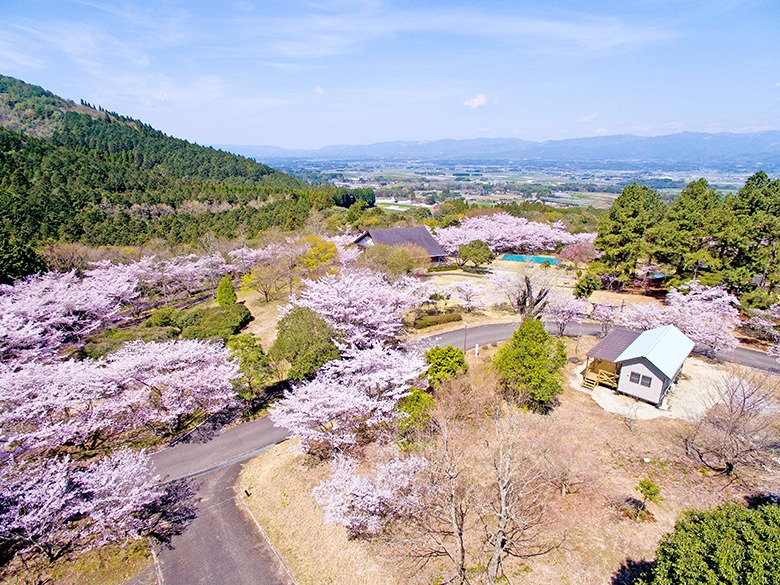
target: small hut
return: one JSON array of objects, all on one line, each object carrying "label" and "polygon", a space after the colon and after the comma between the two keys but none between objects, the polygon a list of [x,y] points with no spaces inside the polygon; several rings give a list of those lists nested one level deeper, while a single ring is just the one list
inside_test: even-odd
[{"label": "small hut", "polygon": [[588,358],[584,372],[583,386],[591,390],[597,385],[603,385],[619,392],[659,406],[668,392],[672,384],[676,382],[685,360],[696,345],[673,325],[669,325],[642,332],[620,329],[614,329],[586,354]]}]

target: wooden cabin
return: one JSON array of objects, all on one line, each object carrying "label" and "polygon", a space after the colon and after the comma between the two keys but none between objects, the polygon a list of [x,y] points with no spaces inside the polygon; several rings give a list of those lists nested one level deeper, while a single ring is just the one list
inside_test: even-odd
[{"label": "wooden cabin", "polygon": [[659,406],[678,377],[684,362],[694,347],[694,342],[672,325],[669,325],[642,332],[623,329],[614,329],[602,340],[588,352],[586,366],[583,372],[583,386],[591,390],[598,385],[609,387],[619,392],[650,403]]}]

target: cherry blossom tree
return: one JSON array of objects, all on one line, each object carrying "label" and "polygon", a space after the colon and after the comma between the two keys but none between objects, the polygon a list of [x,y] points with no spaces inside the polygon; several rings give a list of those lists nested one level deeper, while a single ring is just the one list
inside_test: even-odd
[{"label": "cherry blossom tree", "polygon": [[236,268],[231,264],[227,263],[221,254],[217,253],[201,257],[193,254],[185,256],[177,256],[167,260],[152,256],[148,256],[128,265],[126,269],[132,272],[137,279],[141,290],[145,298],[156,294],[161,296],[167,301],[178,294],[183,293],[191,294],[207,285],[214,286],[226,274],[231,272]]},{"label": "cherry blossom tree", "polygon": [[52,272],[18,281],[11,285],[0,285],[0,359],[30,359],[55,354],[64,344],[81,342],[88,335],[119,312],[122,304],[135,296],[136,280],[125,270],[113,270],[103,266],[78,277],[75,272],[63,273]]},{"label": "cherry blossom tree", "polygon": [[183,340],[163,343],[136,341],[125,344],[120,350],[100,360],[67,361],[46,363],[7,364],[0,367],[0,439],[7,443],[28,448],[56,448],[64,444],[93,448],[117,442],[123,433],[143,427],[166,433],[172,432],[183,415],[199,409],[207,413],[214,413],[232,404],[236,394],[231,381],[239,376],[238,365],[229,359],[231,352],[218,344],[196,340]]},{"label": "cherry blossom tree", "polygon": [[710,355],[733,350],[738,345],[733,333],[740,323],[739,301],[722,286],[709,287],[700,285],[697,281],[693,280],[680,287],[688,292],[672,288],[666,299],[672,321],[677,327]]},{"label": "cherry blossom tree", "polygon": [[751,309],[751,317],[747,323],[748,327],[757,333],[761,339],[772,341],[777,341],[780,336],[777,326],[780,319],[780,304],[774,304],[765,310],[757,309]]},{"label": "cherry blossom tree", "polygon": [[505,212],[495,213],[464,218],[459,225],[436,230],[436,238],[448,254],[457,256],[458,246],[478,240],[485,241],[494,253],[509,251],[533,251],[554,250],[559,243],[567,244],[573,242],[574,238],[559,221],[551,226],[544,223],[532,222],[524,218],[515,217]]},{"label": "cherry blossom tree", "polygon": [[722,286],[709,287],[700,285],[697,281],[693,280],[682,286],[680,290],[673,288],[666,297],[666,305],[662,306],[651,303],[632,305],[625,308],[620,321],[626,326],[639,329],[649,329],[669,324],[673,324],[710,355],[733,350],[738,345],[733,333],[740,323],[738,306],[740,302]]},{"label": "cherry blossom tree", "polygon": [[559,336],[563,336],[566,328],[569,323],[580,320],[588,316],[591,309],[590,303],[559,291],[555,291],[547,297],[547,303],[540,315],[555,323]]},{"label": "cherry blossom tree", "polygon": [[393,521],[413,514],[418,507],[417,502],[421,487],[415,477],[428,466],[424,458],[416,456],[401,458],[397,455],[388,461],[377,464],[373,473],[359,475],[357,460],[346,457],[338,457],[331,464],[331,475],[314,489],[314,495],[317,501],[324,509],[326,522],[344,525],[351,537],[364,537],[378,534]]},{"label": "cherry blossom tree", "polygon": [[321,315],[342,337],[346,343],[360,347],[368,347],[376,341],[391,342],[397,340],[403,328],[403,319],[407,311],[425,303],[434,290],[431,283],[423,283],[411,277],[393,279],[387,275],[367,269],[345,270],[335,275],[328,275],[318,280],[303,280],[305,287],[299,296],[291,298],[292,305],[306,307]]},{"label": "cherry blossom tree", "polygon": [[445,290],[446,293],[456,300],[469,312],[476,308],[484,308],[486,304],[482,297],[486,290],[486,286],[468,281],[458,281],[448,286]]},{"label": "cherry blossom tree", "polygon": [[610,328],[617,322],[620,310],[620,307],[604,303],[594,303],[590,318],[599,323],[601,327],[602,336],[606,336]]},{"label": "cherry blossom tree", "polygon": [[17,554],[43,555],[49,562],[54,561],[72,552],[79,552],[111,542],[141,538],[156,521],[151,514],[144,512],[164,494],[149,458],[145,453],[123,450],[89,465],[78,465],[67,457],[55,458],[36,463],[18,464],[8,457],[0,468],[0,543]]},{"label": "cherry blossom tree", "polygon": [[[596,258],[596,250],[592,239],[578,238],[573,242],[564,247],[558,254],[558,258],[563,261],[573,264],[574,268],[578,268],[580,264],[590,262]],[[585,234],[589,236],[592,234]]]},{"label": "cherry blossom tree", "polygon": [[547,297],[554,284],[554,280],[544,269],[527,267],[517,272],[496,272],[490,277],[494,298],[500,302],[506,301],[516,311],[525,316],[537,317],[547,304]]},{"label": "cherry blossom tree", "polygon": [[420,377],[427,367],[422,354],[417,352],[409,353],[396,349],[385,348],[376,344],[364,349],[344,348],[342,359],[329,362],[322,367],[314,380],[296,386],[271,410],[270,415],[276,425],[287,429],[294,436],[300,439],[301,450],[319,453],[327,457],[335,451],[347,450],[373,438],[399,415],[395,407],[398,400],[407,395],[410,385]]},{"label": "cherry blossom tree", "polygon": [[633,303],[625,306],[618,318],[618,322],[622,325],[632,329],[647,330],[662,326],[667,324],[671,324],[671,317],[667,308],[660,304],[655,302],[648,302],[646,303]]}]

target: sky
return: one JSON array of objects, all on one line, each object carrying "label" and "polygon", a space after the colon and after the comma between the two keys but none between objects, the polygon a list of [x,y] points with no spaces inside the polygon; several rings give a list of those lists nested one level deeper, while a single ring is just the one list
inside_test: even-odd
[{"label": "sky", "polygon": [[538,141],[613,134],[661,135],[679,132],[748,132],[780,129],[780,1],[776,0],[514,0],[423,0],[411,1],[353,0],[153,0],[0,0],[0,72],[46,88],[65,98],[85,101],[143,121],[166,133],[201,144],[264,145],[298,148],[391,141],[510,137]]}]

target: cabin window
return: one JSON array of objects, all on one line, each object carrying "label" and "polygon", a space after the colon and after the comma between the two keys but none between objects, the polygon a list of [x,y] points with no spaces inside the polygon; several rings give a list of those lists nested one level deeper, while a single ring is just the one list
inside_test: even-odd
[{"label": "cabin window", "polygon": [[633,372],[633,370],[630,374],[630,382],[635,383],[640,383],[640,374],[637,372]]},{"label": "cabin window", "polygon": [[642,375],[641,378],[640,384],[645,387],[651,387],[652,379],[651,377]]}]

